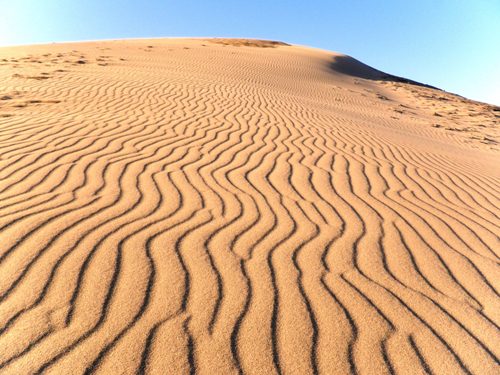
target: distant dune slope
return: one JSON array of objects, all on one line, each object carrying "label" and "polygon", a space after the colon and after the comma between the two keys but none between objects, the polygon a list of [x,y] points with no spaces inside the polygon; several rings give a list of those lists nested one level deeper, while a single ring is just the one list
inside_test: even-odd
[{"label": "distant dune slope", "polygon": [[499,374],[500,345],[499,269],[500,231],[499,108],[385,75],[339,53],[264,41],[167,39],[95,42],[0,48],[0,374],[469,374]]}]

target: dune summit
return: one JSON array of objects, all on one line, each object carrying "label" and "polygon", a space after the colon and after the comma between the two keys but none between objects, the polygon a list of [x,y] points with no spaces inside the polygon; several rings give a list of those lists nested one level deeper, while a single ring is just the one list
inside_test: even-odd
[{"label": "dune summit", "polygon": [[499,301],[499,109],[375,70],[346,55],[274,42],[219,39],[154,39],[0,48],[0,374],[192,374],[498,374],[500,306]]}]

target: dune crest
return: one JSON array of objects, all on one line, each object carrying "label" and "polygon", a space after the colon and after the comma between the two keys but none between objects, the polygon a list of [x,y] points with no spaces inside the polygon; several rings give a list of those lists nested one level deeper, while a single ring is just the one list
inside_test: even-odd
[{"label": "dune crest", "polygon": [[95,42],[0,48],[0,374],[136,374],[498,374],[500,306],[499,300],[499,108],[467,99],[377,71],[345,55],[266,41],[182,39]]}]

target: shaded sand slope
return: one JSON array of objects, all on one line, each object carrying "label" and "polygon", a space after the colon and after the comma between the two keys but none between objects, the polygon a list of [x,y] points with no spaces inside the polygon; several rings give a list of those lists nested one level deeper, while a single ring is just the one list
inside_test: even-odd
[{"label": "shaded sand slope", "polygon": [[499,300],[499,109],[372,71],[345,56],[325,51],[270,43],[172,39],[80,43],[0,49],[0,373],[11,374],[131,374],[138,373],[161,374],[498,374],[500,305]]}]

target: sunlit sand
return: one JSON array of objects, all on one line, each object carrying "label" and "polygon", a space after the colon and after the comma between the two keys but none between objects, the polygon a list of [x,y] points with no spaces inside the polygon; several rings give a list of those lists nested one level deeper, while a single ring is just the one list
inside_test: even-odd
[{"label": "sunlit sand", "polygon": [[143,373],[154,374],[498,374],[500,306],[498,297],[500,200],[499,129],[500,109],[383,73],[339,53],[266,41],[189,39],[111,41],[0,48],[0,373],[4,374],[128,374]]}]

